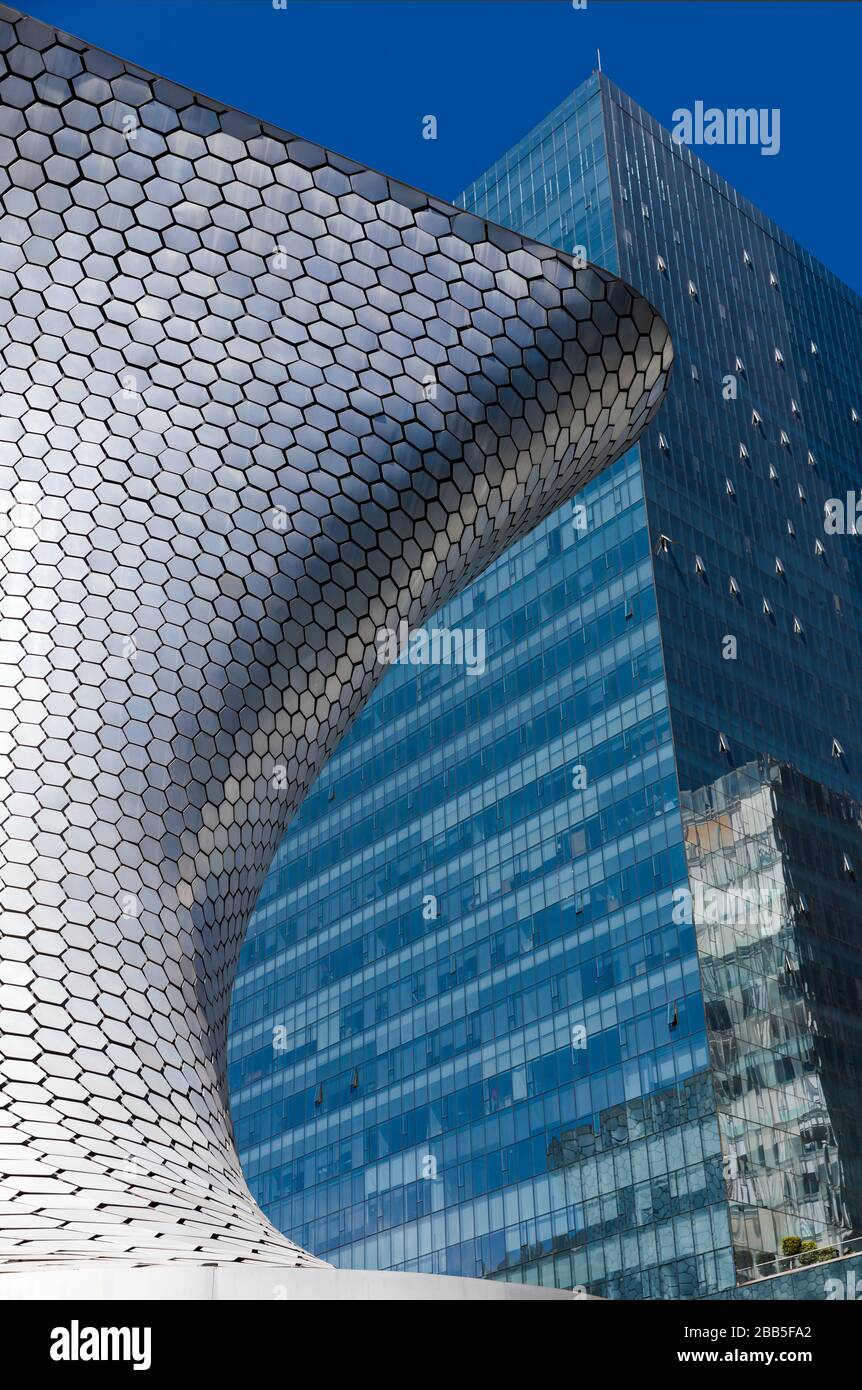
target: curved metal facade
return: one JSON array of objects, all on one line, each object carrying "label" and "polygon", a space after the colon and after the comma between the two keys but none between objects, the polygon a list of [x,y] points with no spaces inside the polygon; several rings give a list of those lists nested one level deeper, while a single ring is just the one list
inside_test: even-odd
[{"label": "curved metal facade", "polygon": [[240,942],[265,871],[293,810],[382,673],[375,639],[381,629],[417,624],[633,443],[662,400],[672,353],[666,326],[649,304],[615,278],[226,108],[10,11],[1,11],[0,342],[4,363],[0,459],[0,900],[1,1262],[108,1257],[136,1261],[249,1259],[316,1264],[265,1221],[245,1186],[232,1140],[225,1081],[226,1015]]}]

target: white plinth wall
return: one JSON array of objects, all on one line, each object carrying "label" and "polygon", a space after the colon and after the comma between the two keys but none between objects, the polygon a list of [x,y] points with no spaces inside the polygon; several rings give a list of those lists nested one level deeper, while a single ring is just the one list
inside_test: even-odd
[{"label": "white plinth wall", "polygon": [[91,1301],[261,1301],[587,1301],[572,1292],[513,1283],[466,1278],[408,1273],[233,1264],[217,1266],[129,1267],[104,1262],[75,1267],[32,1267],[24,1271],[0,1272],[0,1302],[45,1300],[84,1303]]}]

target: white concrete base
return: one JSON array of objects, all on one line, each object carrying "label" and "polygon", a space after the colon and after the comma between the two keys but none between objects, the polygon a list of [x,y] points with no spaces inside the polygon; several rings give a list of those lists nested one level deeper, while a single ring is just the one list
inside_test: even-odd
[{"label": "white concrete base", "polygon": [[335,1268],[297,1269],[260,1264],[228,1264],[217,1266],[186,1266],[174,1265],[137,1267],[94,1263],[89,1265],[63,1268],[43,1266],[11,1271],[0,1269],[0,1302],[9,1301],[184,1301],[574,1301],[574,1292],[490,1280],[393,1272],[340,1270]]}]

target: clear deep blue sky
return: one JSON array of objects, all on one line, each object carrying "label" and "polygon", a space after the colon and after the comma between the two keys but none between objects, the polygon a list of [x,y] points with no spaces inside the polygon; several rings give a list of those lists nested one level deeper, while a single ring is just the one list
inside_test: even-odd
[{"label": "clear deep blue sky", "polygon": [[[862,54],[862,6],[854,1],[762,0],[589,0],[586,11],[574,11],[570,0],[289,0],[285,11],[276,11],[268,0],[18,0],[29,13],[144,66],[439,195],[451,199],[578,85],[595,66],[598,46],[605,72],[667,127],[676,106],[781,108],[781,150],[772,158],[751,147],[713,146],[697,152],[853,287],[862,293],[860,61]],[[438,118],[438,140],[421,139],[421,118],[430,112]]]}]

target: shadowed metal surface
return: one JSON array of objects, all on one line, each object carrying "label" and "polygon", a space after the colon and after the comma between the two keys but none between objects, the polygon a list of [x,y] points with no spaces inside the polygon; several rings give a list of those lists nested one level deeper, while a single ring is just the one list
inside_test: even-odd
[{"label": "shadowed metal surface", "polygon": [[3,362],[0,437],[0,1263],[104,1258],[135,1262],[238,1260],[318,1264],[269,1225],[246,1189],[232,1140],[225,1079],[226,1018],[238,951],[260,884],[291,813],[382,673],[374,641],[379,628],[416,625],[632,444],[661,401],[672,356],[667,328],[649,304],[611,275],[568,258],[0,8],[0,350]]}]

